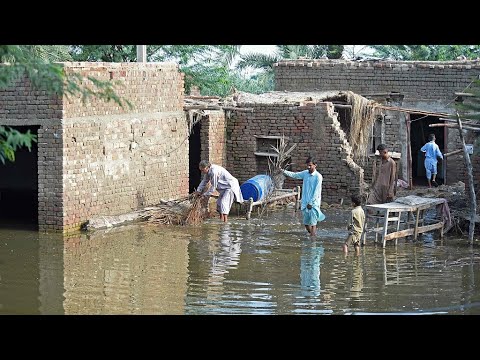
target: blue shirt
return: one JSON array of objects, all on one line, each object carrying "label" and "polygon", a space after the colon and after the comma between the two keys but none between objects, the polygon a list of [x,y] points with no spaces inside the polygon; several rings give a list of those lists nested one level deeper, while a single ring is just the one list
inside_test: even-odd
[{"label": "blue shirt", "polygon": [[426,157],[426,158],[430,158],[435,160],[436,161],[438,156],[439,157],[443,159],[443,156],[437,144],[432,140],[424,145],[420,150],[425,153]]},{"label": "blue shirt", "polygon": [[307,204],[311,204],[315,208],[320,209],[321,201],[322,182],[323,178],[319,172],[315,170],[312,174],[307,170],[299,172],[294,172],[283,170],[284,175],[297,179],[303,179],[302,194],[302,200],[301,209],[303,210],[307,208]]}]

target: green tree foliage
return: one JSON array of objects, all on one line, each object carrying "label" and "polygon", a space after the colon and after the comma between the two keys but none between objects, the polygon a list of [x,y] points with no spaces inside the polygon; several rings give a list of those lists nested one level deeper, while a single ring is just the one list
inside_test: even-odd
[{"label": "green tree foliage", "polygon": [[237,64],[237,68],[241,70],[249,68],[261,70],[261,78],[265,79],[262,83],[264,87],[261,92],[269,91],[274,89],[274,76],[273,65],[283,59],[298,59],[302,58],[317,59],[324,58],[337,59],[341,57],[344,49],[344,45],[276,45],[277,49],[273,55],[269,55],[257,53],[247,54],[241,57],[241,61]]},{"label": "green tree foliage", "polygon": [[83,102],[85,102],[91,97],[96,97],[106,101],[113,101],[123,107],[125,105],[132,106],[128,101],[117,96],[115,92],[115,88],[121,82],[102,81],[92,77],[84,77],[76,73],[66,74],[62,65],[58,61],[68,61],[72,59],[68,51],[68,47],[62,46],[54,46],[36,45],[32,46],[14,45],[0,45],[0,63],[4,64],[0,66],[0,89],[13,85],[16,81],[26,75],[35,87],[43,89],[50,93],[67,96],[81,96]]},{"label": "green tree foliage", "polygon": [[[193,85],[198,86],[203,95],[227,96],[234,89],[258,93],[270,85],[270,80],[263,77],[247,78],[239,71],[231,69],[232,61],[239,55],[240,45],[147,45],[147,61],[154,62],[173,61],[178,63],[180,71],[185,72],[185,89],[188,94]],[[106,61],[123,62],[136,61],[136,45],[73,45],[70,53],[75,61]]]},{"label": "green tree foliage", "polygon": [[383,58],[389,58],[393,60],[441,61],[456,60],[459,56],[463,56],[467,59],[473,59],[480,56],[480,45],[372,45],[369,47],[375,50],[374,56],[377,56]]},{"label": "green tree foliage", "polygon": [[[129,102],[117,96],[115,92],[115,87],[118,83],[99,80],[93,77],[84,77],[76,73],[67,75],[60,61],[72,61],[68,46],[54,45],[0,45],[0,90],[14,85],[15,83],[26,75],[34,87],[44,90],[52,94],[71,96],[80,96],[84,102],[91,97],[96,97],[108,101],[114,101],[121,106],[127,105],[132,106]],[[0,161],[5,162],[5,160],[14,161],[15,150],[20,146],[25,146],[30,149],[31,143],[36,141],[36,136],[28,132],[23,134],[13,129],[2,127],[0,138]]]},{"label": "green tree foliage", "polygon": [[30,133],[30,129],[25,133],[21,133],[17,130],[9,127],[0,126],[0,160],[4,165],[6,160],[11,161],[15,161],[15,153],[18,148],[24,146],[31,150],[32,142],[37,142],[36,136]]},{"label": "green tree foliage", "polygon": [[273,65],[277,62],[284,59],[298,59],[302,57],[312,59],[328,58],[337,59],[341,57],[344,49],[344,45],[276,45],[277,49],[274,55],[268,55],[256,53],[248,54],[243,56],[237,67],[241,69],[249,67],[268,71],[273,70]]}]

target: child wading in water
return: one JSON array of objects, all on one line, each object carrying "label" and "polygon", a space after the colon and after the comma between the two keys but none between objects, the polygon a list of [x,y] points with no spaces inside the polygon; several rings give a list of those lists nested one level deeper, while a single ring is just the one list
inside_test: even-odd
[{"label": "child wading in water", "polygon": [[356,254],[359,254],[360,250],[360,240],[362,233],[365,221],[365,215],[364,211],[361,206],[361,199],[359,195],[352,195],[351,198],[353,207],[349,223],[347,227],[349,231],[348,236],[343,246],[343,249],[346,255],[348,252],[348,247],[350,243],[354,246]]}]

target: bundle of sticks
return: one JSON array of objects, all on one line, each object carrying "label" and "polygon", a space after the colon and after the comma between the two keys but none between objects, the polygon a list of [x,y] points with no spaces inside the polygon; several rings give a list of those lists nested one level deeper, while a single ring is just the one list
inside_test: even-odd
[{"label": "bundle of sticks", "polygon": [[208,198],[203,197],[194,193],[182,198],[169,201],[163,201],[159,204],[147,210],[142,217],[152,224],[163,225],[199,225],[209,216],[207,205]]}]

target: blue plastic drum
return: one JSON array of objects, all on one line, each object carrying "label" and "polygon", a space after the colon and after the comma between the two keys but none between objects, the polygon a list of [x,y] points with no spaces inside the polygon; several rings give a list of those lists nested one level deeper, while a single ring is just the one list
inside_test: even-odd
[{"label": "blue plastic drum", "polygon": [[252,197],[254,202],[262,200],[266,197],[273,187],[273,182],[270,176],[266,175],[258,175],[243,183],[240,187],[242,194],[243,199],[247,201]]}]

